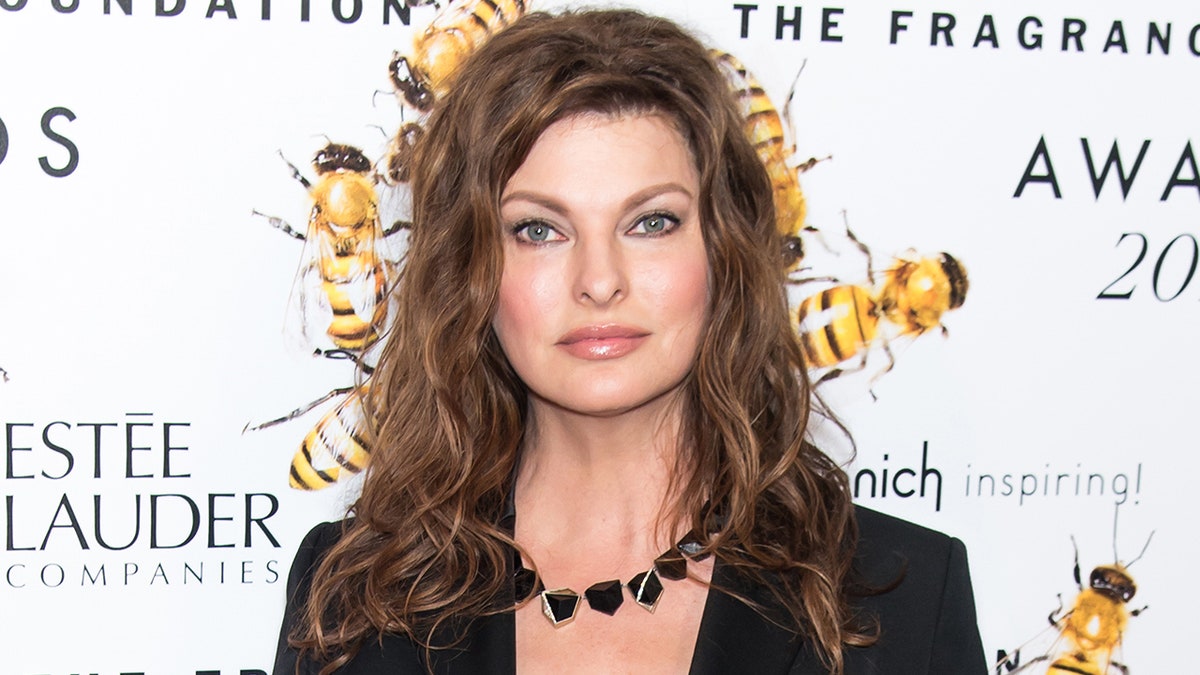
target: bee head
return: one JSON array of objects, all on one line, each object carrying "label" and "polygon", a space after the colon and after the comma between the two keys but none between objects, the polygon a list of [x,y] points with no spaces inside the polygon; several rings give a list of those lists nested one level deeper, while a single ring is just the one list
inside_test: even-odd
[{"label": "bee head", "polygon": [[313,160],[313,165],[319,174],[323,174],[341,171],[349,171],[364,173],[370,170],[371,162],[360,149],[350,145],[330,143],[316,153]]},{"label": "bee head", "polygon": [[409,63],[408,58],[395,51],[389,65],[389,76],[394,87],[408,104],[420,111],[427,112],[432,108],[434,101],[434,94],[423,73],[413,68]]},{"label": "bee head", "polygon": [[1119,565],[1104,565],[1095,568],[1091,573],[1089,584],[1092,589],[1116,600],[1127,603],[1136,594],[1136,584],[1125,568]]}]

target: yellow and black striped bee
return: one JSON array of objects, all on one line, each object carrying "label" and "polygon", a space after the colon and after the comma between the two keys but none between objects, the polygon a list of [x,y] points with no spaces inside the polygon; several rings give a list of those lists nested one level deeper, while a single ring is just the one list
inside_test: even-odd
[{"label": "yellow and black striped bee", "polygon": [[[369,382],[364,381],[360,385],[334,389],[324,396],[280,418],[247,428],[248,432],[260,430],[298,418],[329,400],[341,396],[342,400],[322,417],[304,438],[291,463],[289,471],[289,485],[295,490],[318,490],[332,485],[342,477],[343,472],[355,474],[365,469],[370,460],[371,449],[366,441],[368,422],[362,402],[369,389]],[[348,354],[333,352],[331,357],[354,358]],[[365,367],[364,371],[368,376],[371,370]]]},{"label": "yellow and black striped bee", "polygon": [[787,98],[782,114],[774,105],[757,79],[736,56],[713,49],[710,53],[729,83],[745,120],[745,129],[766,168],[774,190],[774,198],[778,231],[785,239],[783,257],[788,272],[796,271],[804,254],[803,244],[799,236],[802,231],[815,232],[816,228],[807,224],[807,203],[799,181],[799,174],[806,172],[821,160],[811,158],[803,162],[795,162],[796,148],[794,140],[789,142],[788,137],[795,137],[790,115],[790,105],[794,95],[794,85]]},{"label": "yellow and black striped bee", "polygon": [[524,0],[451,0],[435,17],[425,30],[416,34],[411,54],[394,53],[389,69],[390,77],[395,88],[410,106],[422,112],[429,111],[437,97],[445,93],[450,77],[464,59],[492,35],[510,25],[526,12],[528,3]]},{"label": "yellow and black striped bee", "polygon": [[297,231],[281,218],[267,216],[271,225],[306,244],[306,258],[298,272],[295,295],[301,315],[300,326],[306,341],[317,344],[310,332],[314,325],[320,325],[333,348],[359,354],[376,341],[384,328],[389,314],[385,299],[394,270],[394,262],[383,251],[383,241],[406,226],[404,222],[393,223],[384,231],[379,218],[379,202],[371,172],[373,165],[361,150],[349,145],[330,143],[316,153],[313,164],[318,176],[315,183],[310,181],[291,163],[287,162],[294,176],[311,194],[313,203],[306,232]]},{"label": "yellow and black striped bee", "polygon": [[1049,614],[1050,631],[1058,635],[1051,648],[1021,664],[1021,651],[1028,648],[1028,644],[1010,654],[1000,651],[995,673],[1027,673],[1035,665],[1048,663],[1043,672],[1047,675],[1110,675],[1115,671],[1128,675],[1130,668],[1115,658],[1130,617],[1135,617],[1148,608],[1129,609],[1128,604],[1138,590],[1128,568],[1141,557],[1153,536],[1153,531],[1140,554],[1127,564],[1119,563],[1114,552],[1114,564],[1100,565],[1092,570],[1087,588],[1083,587],[1077,544],[1072,536],[1072,544],[1075,550],[1074,579],[1079,592],[1070,610],[1064,613],[1061,594],[1058,607]]},{"label": "yellow and black striped bee", "polygon": [[[944,252],[928,257],[921,257],[911,250],[896,257],[884,274],[883,282],[876,287],[869,250],[850,233],[850,237],[868,256],[868,277],[870,285],[836,285],[802,299],[796,310],[796,323],[802,348],[810,370],[828,369],[816,382],[820,384],[848,372],[863,370],[872,347],[879,344],[889,363],[872,378],[872,382],[893,368],[895,362],[889,343],[893,337],[916,337],[937,327],[948,333],[941,322],[944,314],[963,305],[969,285],[966,270],[958,260]],[[850,369],[842,365],[859,357],[859,363]]]},{"label": "yellow and black striped bee", "polygon": [[[317,347],[316,353],[328,358],[352,360],[367,377],[371,370],[360,361],[363,355],[385,333],[389,316],[387,297],[397,264],[384,241],[409,224],[398,220],[386,229],[381,226],[380,207],[370,160],[355,146],[330,143],[317,152],[312,162],[318,178],[310,182],[297,167],[288,162],[294,177],[310,192],[313,202],[307,229],[303,234],[278,217],[267,217],[272,226],[305,243],[307,254],[298,274],[294,298],[299,309],[301,330],[309,345],[318,345],[311,331],[318,326],[332,348]],[[285,416],[247,428],[256,431],[295,419],[337,396],[344,399],[320,419],[301,444],[292,462],[290,484],[297,489],[319,489],[335,482],[343,469],[353,473],[364,469],[370,450],[363,444],[365,419],[362,403],[368,384],[365,380],[356,386],[339,388]]]}]

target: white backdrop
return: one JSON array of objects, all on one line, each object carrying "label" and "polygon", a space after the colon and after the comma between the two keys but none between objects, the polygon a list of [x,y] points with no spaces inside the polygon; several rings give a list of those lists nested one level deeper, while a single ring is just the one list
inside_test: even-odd
[{"label": "white backdrop", "polygon": [[[312,358],[289,346],[282,326],[303,246],[250,214],[256,208],[304,225],[310,204],[276,151],[303,168],[327,139],[355,144],[377,159],[402,118],[387,77],[387,64],[435,14],[434,7],[413,8],[408,26],[385,0],[312,1],[307,22],[292,2],[191,0],[145,0],[114,0],[2,0],[0,8],[0,364],[0,422],[5,426],[3,548],[0,552],[0,674],[249,673],[270,670],[288,565],[299,539],[315,521],[338,518],[348,490],[300,493],[287,488],[287,464],[324,409],[261,432],[241,432],[351,382],[347,362]],[[1185,2],[1013,2],[988,8],[922,0],[896,5],[873,0],[834,7],[673,1],[628,3],[678,19],[747,64],[779,105],[803,62],[793,109],[800,157],[833,155],[802,176],[812,223],[825,233],[829,250],[810,242],[813,264],[850,282],[866,282],[864,261],[841,235],[843,216],[874,253],[877,269],[900,251],[950,252],[967,267],[971,283],[965,306],[944,316],[949,332],[894,343],[896,367],[872,387],[868,380],[884,361],[876,350],[865,372],[823,387],[857,440],[858,501],[961,537],[970,551],[981,627],[989,658],[1042,630],[1057,593],[1073,598],[1071,535],[1085,569],[1114,560],[1113,505],[1120,501],[1117,555],[1128,562],[1156,530],[1145,557],[1131,569],[1140,586],[1131,607],[1150,606],[1125,632],[1124,659],[1134,673],[1164,673],[1188,663],[1178,637],[1198,597],[1186,580],[1200,550],[1189,526],[1199,465],[1191,423],[1200,357],[1192,347],[1200,285],[1194,278],[1200,183],[1191,144],[1200,61],[1200,10]],[[1088,141],[1096,174],[1116,141],[1126,177],[1149,144],[1125,195],[1113,167],[1097,197],[1081,138]],[[800,16],[798,41],[788,24],[776,40],[777,11]],[[889,487],[871,494],[871,475]]]}]

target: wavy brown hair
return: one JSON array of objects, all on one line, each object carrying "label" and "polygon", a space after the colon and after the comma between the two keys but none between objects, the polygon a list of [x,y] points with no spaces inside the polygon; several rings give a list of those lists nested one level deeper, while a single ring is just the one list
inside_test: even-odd
[{"label": "wavy brown hair", "polygon": [[848,604],[849,577],[857,533],[845,472],[805,440],[813,397],[787,310],[781,240],[775,226],[772,186],[748,137],[728,84],[700,43],[669,21],[629,11],[590,11],[560,15],[530,14],[486,43],[466,62],[432,114],[412,164],[414,223],[405,267],[396,288],[397,318],[370,384],[373,459],[351,518],[315,573],[304,617],[290,642],[331,669],[348,661],[364,641],[385,632],[404,634],[432,649],[445,645],[434,638],[474,617],[512,610],[512,538],[501,522],[525,430],[526,389],[506,360],[491,326],[503,264],[499,202],[502,190],[544,130],[556,121],[580,113],[611,115],[659,114],[671,119],[688,143],[700,177],[701,221],[711,275],[711,307],[694,368],[684,383],[681,444],[676,467],[678,517],[698,532],[712,532],[707,545],[724,564],[733,565],[774,591],[786,625],[810,638],[833,673],[843,672],[842,648],[872,642]]}]

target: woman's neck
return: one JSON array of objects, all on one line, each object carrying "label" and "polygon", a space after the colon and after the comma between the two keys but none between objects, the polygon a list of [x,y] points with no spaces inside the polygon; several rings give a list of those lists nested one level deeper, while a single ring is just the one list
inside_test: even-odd
[{"label": "woman's neck", "polygon": [[605,418],[581,415],[538,401],[530,402],[530,420],[517,477],[515,503],[518,515],[517,540],[543,565],[580,567],[583,556],[570,553],[577,550],[594,559],[587,567],[643,567],[678,538],[681,525],[674,516],[676,500],[672,491],[681,487],[671,479],[676,470],[680,421],[678,406],[647,407]]}]

